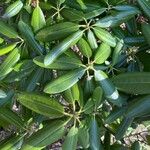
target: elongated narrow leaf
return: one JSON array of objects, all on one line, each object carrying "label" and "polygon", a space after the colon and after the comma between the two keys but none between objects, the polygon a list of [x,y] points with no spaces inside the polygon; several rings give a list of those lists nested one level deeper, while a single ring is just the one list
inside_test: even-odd
[{"label": "elongated narrow leaf", "polygon": [[121,51],[123,47],[124,43],[122,39],[121,41],[120,38],[117,42],[116,46],[113,52],[112,60],[112,64],[113,66],[117,64],[119,59],[120,54],[121,56]]},{"label": "elongated narrow leaf", "polygon": [[95,71],[95,80],[98,81],[103,90],[105,95],[108,99],[109,101],[118,106],[122,106],[123,101],[122,100],[119,94],[119,93],[114,85],[108,78],[106,74],[102,71]]},{"label": "elongated narrow leaf", "polygon": [[17,1],[11,4],[6,10],[3,16],[3,18],[10,18],[18,14],[22,8],[23,6],[23,4],[21,0],[17,0]]},{"label": "elongated narrow leaf", "polygon": [[15,65],[14,69],[4,80],[4,82],[10,83],[19,81],[24,78],[28,76],[29,76],[29,75],[35,68],[35,64],[31,61],[33,60],[25,60],[20,62],[16,65]]},{"label": "elongated narrow leaf", "polygon": [[90,133],[89,131],[90,135],[90,146],[91,150],[103,150],[103,149],[102,145],[100,141],[100,137],[99,128],[97,122],[95,118],[93,118],[91,119],[90,128]]},{"label": "elongated narrow leaf", "polygon": [[6,36],[10,38],[18,38],[19,37],[18,34],[12,27],[0,20],[0,30],[1,28],[0,33],[1,33]]},{"label": "elongated narrow leaf", "polygon": [[123,23],[127,21],[133,17],[137,14],[141,12],[138,11],[122,11],[115,14],[116,15],[107,16],[103,18],[96,22],[95,26],[101,27],[103,28],[110,27],[114,27],[118,26]]},{"label": "elongated narrow leaf", "polygon": [[130,126],[133,120],[133,118],[124,118],[117,130],[115,136],[117,140],[118,140],[122,139],[125,134],[127,130]]},{"label": "elongated narrow leaf", "polygon": [[4,55],[8,53],[14,49],[16,47],[17,43],[12,43],[14,44],[9,44],[2,47],[0,47],[0,56]]},{"label": "elongated narrow leaf", "polygon": [[150,33],[150,24],[143,23],[142,26],[142,32],[145,38],[145,39],[150,46],[150,37],[149,39]]},{"label": "elongated narrow leaf", "polygon": [[78,136],[78,128],[74,126],[69,130],[69,134],[68,132],[66,139],[65,137],[65,141],[64,141],[62,149],[65,150],[76,150],[77,146]]},{"label": "elongated narrow leaf", "polygon": [[32,15],[31,24],[35,32],[40,29],[44,27],[46,24],[45,18],[43,13],[40,7],[38,5],[34,10]]},{"label": "elongated narrow leaf", "polygon": [[94,27],[94,31],[97,37],[104,42],[113,47],[117,46],[116,45],[116,39],[107,31],[98,27]]},{"label": "elongated narrow leaf", "polygon": [[51,64],[47,66],[44,65],[44,56],[39,56],[34,58],[34,60],[33,60],[35,64],[41,67],[46,68],[53,69],[66,70],[70,70],[78,68],[82,66],[82,63],[80,59],[79,58],[75,58],[69,57],[65,55],[60,56],[58,59],[57,59]]},{"label": "elongated narrow leaf", "polygon": [[27,42],[31,47],[34,51],[36,51],[37,54],[42,55],[43,51],[43,49],[39,43],[35,40],[34,35],[32,31],[28,25],[24,22],[23,21],[19,21],[18,26],[21,33],[24,37]]},{"label": "elongated narrow leaf", "polygon": [[150,108],[150,95],[146,96],[133,100],[134,101],[130,103],[125,114],[126,117],[131,117],[133,118],[138,117],[143,115],[148,114],[150,113],[149,106]]},{"label": "elongated narrow leaf", "polygon": [[121,74],[113,78],[112,80],[118,89],[119,90],[120,90],[127,93],[136,94],[150,94],[150,73],[142,72],[143,73],[138,72],[140,73],[129,73]]},{"label": "elongated narrow leaf", "polygon": [[98,49],[97,50],[94,58],[94,62],[97,64],[101,64],[105,62],[110,55],[111,53],[111,49],[109,45],[105,43],[102,43]]},{"label": "elongated narrow leaf", "polygon": [[106,124],[109,124],[113,122],[120,117],[123,116],[126,110],[126,108],[122,107],[124,108],[118,108],[113,110],[107,117],[105,121]]},{"label": "elongated narrow leaf", "polygon": [[23,137],[21,136],[13,136],[9,139],[7,139],[7,141],[1,144],[0,145],[0,149],[2,150],[6,150],[17,149],[16,146],[19,142],[19,141],[23,140]]},{"label": "elongated narrow leaf", "polygon": [[37,68],[39,69],[35,68],[36,69],[37,69],[34,73],[33,71],[33,75],[32,73],[30,77],[28,80],[27,87],[26,86],[26,91],[30,92],[33,91],[34,91],[35,87],[36,89],[37,83],[38,85],[43,75],[44,71],[45,70],[41,68]]},{"label": "elongated narrow leaf", "polygon": [[94,10],[90,12],[88,12],[83,16],[87,19],[90,19],[94,17],[98,16],[104,13],[107,9],[108,8],[101,8]]},{"label": "elongated narrow leaf", "polygon": [[87,34],[88,40],[88,41],[90,45],[93,50],[97,49],[98,45],[96,39],[96,38],[93,32],[89,29],[88,32],[88,36]]},{"label": "elongated narrow leaf", "polygon": [[92,55],[92,51],[89,45],[86,41],[85,39],[81,38],[78,43],[78,46],[81,52],[85,57],[90,58]]},{"label": "elongated narrow leaf", "polygon": [[45,94],[46,93],[53,94],[62,92],[68,89],[74,85],[74,84],[78,82],[78,81],[83,75],[85,71],[85,69],[83,68],[79,68],[81,69],[77,69],[73,71],[71,71],[60,77],[59,77],[53,81],[51,82],[47,85],[46,86],[44,89]]},{"label": "elongated narrow leaf", "polygon": [[139,9],[137,7],[129,5],[119,5],[112,7],[112,8],[118,11],[125,11],[123,12],[128,11],[135,11],[136,12],[137,11],[138,13]]},{"label": "elongated narrow leaf", "polygon": [[14,125],[19,128],[23,128],[24,124],[24,122],[22,120],[17,114],[10,110],[6,108],[1,108],[0,111],[0,118],[5,120],[7,122]]},{"label": "elongated narrow leaf", "polygon": [[150,1],[148,0],[137,0],[138,3],[144,12],[148,17],[150,20]]},{"label": "elongated narrow leaf", "polygon": [[56,46],[45,56],[44,63],[46,66],[49,65],[55,61],[56,59],[57,58],[64,52],[69,48],[78,42],[78,40],[82,37],[83,33],[83,31],[79,31],[69,36],[59,44]]},{"label": "elongated narrow leaf", "polygon": [[20,57],[19,51],[16,47],[8,56],[0,66],[0,80],[1,80],[8,74],[13,70],[13,67],[19,59]]},{"label": "elongated narrow leaf", "polygon": [[51,26],[46,27],[40,30],[36,35],[36,39],[40,41],[47,42],[49,42],[55,40],[61,39],[66,37],[75,32],[79,30],[79,25],[74,23],[68,22],[62,22],[64,23],[55,24]]},{"label": "elongated narrow leaf", "polygon": [[53,99],[48,97],[33,93],[28,93],[22,92],[24,93],[18,93],[18,94],[17,98],[20,103],[26,107],[38,113],[46,116],[52,118],[58,118],[63,116],[64,110],[63,106],[62,106],[58,103],[56,99]]},{"label": "elongated narrow leaf", "polygon": [[66,19],[70,21],[80,21],[84,20],[84,13],[81,11],[75,9],[69,8],[65,8],[61,11],[61,15]]},{"label": "elongated narrow leaf", "polygon": [[0,88],[0,98],[6,98],[7,97],[6,93],[2,90]]},{"label": "elongated narrow leaf", "polygon": [[46,125],[40,130],[34,134],[29,138],[27,139],[23,145],[22,150],[33,149],[41,149],[48,145],[49,145],[55,142],[60,139],[64,135],[65,131],[65,126],[64,128],[65,122],[60,120],[61,121],[55,121]]}]

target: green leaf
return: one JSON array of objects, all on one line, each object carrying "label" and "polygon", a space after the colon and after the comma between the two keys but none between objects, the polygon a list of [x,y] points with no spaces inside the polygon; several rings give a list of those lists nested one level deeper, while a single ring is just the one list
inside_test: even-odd
[{"label": "green leaf", "polygon": [[105,43],[102,43],[98,49],[97,50],[94,58],[94,62],[97,64],[103,64],[107,59],[110,55],[111,53],[111,49],[109,45]]},{"label": "green leaf", "polygon": [[65,123],[64,121],[58,120],[56,121],[55,121],[46,125],[40,130],[38,131],[27,139],[23,145],[22,150],[37,149],[41,149],[48,145],[49,145],[55,142],[61,138],[62,138],[65,132],[65,126],[64,128]]},{"label": "green leaf", "polygon": [[111,27],[115,27],[118,26],[123,23],[129,20],[135,16],[137,14],[141,12],[137,11],[134,11],[136,10],[132,11],[131,10],[129,11],[122,11],[110,16],[107,16],[103,18],[96,22],[95,26],[103,28]]},{"label": "green leaf", "polygon": [[98,45],[95,37],[93,32],[89,29],[87,34],[88,40],[89,43],[92,49],[94,50],[98,48]]},{"label": "green leaf", "polygon": [[53,99],[49,97],[33,93],[30,93],[24,92],[22,93],[18,93],[17,98],[17,99],[21,104],[30,109],[38,113],[51,118],[59,118],[63,116],[64,110],[63,106],[62,106],[58,103],[56,99]]},{"label": "green leaf", "polygon": [[4,46],[0,47],[0,56],[4,55],[8,53],[14,49],[16,47],[17,43],[11,43],[13,44],[8,44]]},{"label": "green leaf", "polygon": [[95,118],[95,117],[91,119],[90,128],[90,132],[89,130],[90,136],[90,146],[91,150],[103,150],[102,143],[101,145],[100,138],[99,129],[98,124]]},{"label": "green leaf", "polygon": [[120,54],[121,56],[121,51],[124,45],[124,44],[123,40],[119,40],[121,39],[117,40],[117,43],[115,48],[113,52],[112,59],[112,64],[113,66],[117,64],[119,59]]},{"label": "green leaf", "polygon": [[83,0],[76,0],[79,5],[80,5],[82,9],[86,9],[85,1],[84,3]]},{"label": "green leaf", "polygon": [[68,22],[65,22],[61,23],[55,24],[51,26],[48,26],[40,30],[36,35],[36,39],[43,42],[48,42],[56,40],[62,39],[79,30],[79,25],[74,23]]},{"label": "green leaf", "polygon": [[143,23],[142,26],[142,32],[145,38],[145,39],[150,46],[150,37],[149,39],[150,33],[150,24]]},{"label": "green leaf", "polygon": [[86,149],[88,148],[90,143],[89,142],[89,130],[86,124],[84,123],[85,124],[81,123],[84,125],[80,125],[78,133],[78,141],[83,148]]},{"label": "green leaf", "polygon": [[92,99],[94,103],[96,108],[99,107],[102,101],[103,95],[103,90],[100,86],[96,88],[95,88],[93,92]]},{"label": "green leaf", "polygon": [[90,19],[100,15],[104,13],[107,9],[108,8],[100,8],[95,10],[94,10],[90,12],[88,12],[83,16],[87,19]]},{"label": "green leaf", "polygon": [[21,0],[18,0],[16,1],[9,6],[6,10],[3,16],[1,17],[6,18],[10,18],[18,14],[22,8],[23,6],[23,4]]},{"label": "green leaf", "polygon": [[42,28],[46,25],[45,17],[40,7],[38,6],[34,9],[31,20],[31,24],[35,32]]},{"label": "green leaf", "polygon": [[16,146],[19,142],[23,140],[23,137],[21,136],[13,136],[9,139],[7,139],[7,141],[1,144],[0,145],[0,149],[3,150],[13,150],[11,149],[16,150],[17,149]]},{"label": "green leaf", "polygon": [[51,82],[47,85],[46,86],[44,89],[45,94],[46,93],[53,94],[62,92],[68,89],[74,85],[74,84],[78,82],[78,81],[83,75],[85,73],[85,69],[81,68],[79,69],[77,69],[73,71],[71,71],[60,77],[59,77],[53,81]]},{"label": "green leaf", "polygon": [[150,19],[150,0],[137,0],[138,3],[142,9],[149,19]]},{"label": "green leaf", "polygon": [[122,99],[120,99],[120,96],[115,86],[114,85],[109,79],[106,74],[102,71],[95,71],[95,80],[98,81],[104,92],[105,96],[109,101],[118,106],[122,106]]},{"label": "green leaf", "polygon": [[98,38],[112,47],[115,47],[116,45],[116,39],[107,31],[98,27],[95,27],[93,28],[95,33]]},{"label": "green leaf", "polygon": [[92,51],[89,45],[86,41],[85,39],[81,38],[78,43],[77,45],[78,45],[80,51],[85,57],[90,58],[92,55]]},{"label": "green leaf", "polygon": [[118,11],[124,11],[125,14],[127,10],[128,13],[128,11],[132,11],[139,12],[139,9],[136,7],[129,5],[122,5],[124,4],[120,5],[114,6],[112,8]]},{"label": "green leaf", "polygon": [[78,128],[74,126],[69,130],[69,131],[66,137],[62,147],[63,150],[76,150],[77,146],[78,136]]},{"label": "green leaf", "polygon": [[24,123],[20,117],[15,113],[9,109],[7,108],[0,108],[0,119],[3,119],[7,122],[14,125],[15,126],[19,128],[23,128],[24,127]]},{"label": "green leaf", "polygon": [[2,90],[0,88],[0,98],[6,98],[7,97],[6,93]]},{"label": "green leaf", "polygon": [[0,66],[0,79],[1,81],[4,77],[5,78],[6,75],[10,73],[13,69],[13,66],[16,64],[20,57],[19,51],[16,47],[8,56]]},{"label": "green leaf", "polygon": [[116,140],[121,140],[125,134],[127,130],[130,126],[133,120],[133,118],[124,118],[120,125],[119,126],[115,134]]},{"label": "green leaf", "polygon": [[43,68],[55,69],[64,70],[70,70],[78,68],[82,66],[83,66],[83,65],[80,59],[78,58],[74,58],[63,55],[58,58],[51,64],[47,66],[44,65],[44,56],[39,56],[34,58],[34,60],[33,60],[35,64]]},{"label": "green leaf", "polygon": [[29,92],[34,91],[36,87],[39,83],[43,76],[44,70],[45,69],[39,68],[35,68],[36,70],[37,71],[33,72],[27,82],[27,84],[26,91]]},{"label": "green leaf", "polygon": [[123,116],[126,110],[126,108],[124,107],[120,108],[117,108],[115,109],[111,112],[110,113],[105,120],[105,122],[106,124],[110,124],[120,117]]},{"label": "green leaf", "polygon": [[0,33],[1,33],[6,36],[10,38],[18,38],[19,37],[17,32],[10,26],[2,21],[0,21],[0,30],[1,28]]},{"label": "green leaf", "polygon": [[79,31],[69,36],[64,40],[57,45],[46,55],[44,60],[44,64],[47,66],[54,62],[57,58],[69,48],[77,43],[80,38],[82,37],[83,33],[83,31]]},{"label": "green leaf", "polygon": [[10,83],[19,81],[24,78],[30,75],[30,74],[35,68],[35,64],[31,61],[33,60],[24,60],[15,65],[14,69],[13,70],[4,80],[4,82]]},{"label": "green leaf", "polygon": [[89,99],[88,100],[85,104],[83,108],[83,112],[86,114],[92,114],[92,113],[94,110],[94,102],[91,98]]},{"label": "green leaf", "polygon": [[150,112],[149,108],[150,106],[150,102],[149,104],[150,100],[150,95],[142,97],[140,97],[134,100],[132,101],[134,102],[129,103],[129,105],[126,111],[125,116],[127,117],[131,117],[133,118],[145,115],[145,114],[149,114]]},{"label": "green leaf", "polygon": [[84,19],[84,13],[81,11],[75,9],[69,8],[65,8],[61,11],[61,15],[66,19],[70,21],[83,21]]},{"label": "green leaf", "polygon": [[43,49],[39,43],[35,40],[34,35],[32,31],[28,25],[24,22],[23,21],[19,21],[18,26],[19,29],[21,33],[26,41],[37,54],[42,55],[43,51]]},{"label": "green leaf", "polygon": [[135,141],[131,146],[131,150],[141,150],[141,147],[139,142],[137,141]]},{"label": "green leaf", "polygon": [[137,73],[127,73],[121,74],[112,78],[112,80],[116,86],[118,90],[120,90],[127,93],[134,94],[150,94],[150,73],[144,72],[139,72]]}]

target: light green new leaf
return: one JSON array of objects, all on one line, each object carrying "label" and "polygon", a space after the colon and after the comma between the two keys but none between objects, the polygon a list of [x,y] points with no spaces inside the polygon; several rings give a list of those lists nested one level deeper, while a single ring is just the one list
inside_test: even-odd
[{"label": "light green new leaf", "polygon": [[43,42],[48,42],[64,38],[75,32],[79,30],[79,25],[71,22],[64,22],[56,24],[55,24],[51,26],[48,26],[40,30],[36,35],[36,39]]},{"label": "light green new leaf", "polygon": [[18,34],[12,27],[0,20],[0,30],[1,28],[0,33],[1,33],[6,36],[10,38],[18,38],[19,37]]},{"label": "light green new leaf", "polygon": [[58,103],[56,99],[53,99],[49,97],[40,95],[35,93],[30,93],[25,92],[21,93],[18,93],[17,98],[17,99],[21,104],[30,109],[38,113],[46,116],[52,118],[59,118],[63,116],[64,110],[63,106]]},{"label": "light green new leaf", "polygon": [[75,58],[69,57],[65,55],[63,55],[58,58],[51,64],[47,66],[44,65],[44,56],[39,56],[34,58],[34,60],[33,60],[35,64],[43,68],[55,69],[64,70],[70,70],[78,68],[82,66],[83,65],[80,59],[79,58]]},{"label": "light green new leaf", "polygon": [[81,38],[78,43],[77,45],[78,45],[80,51],[85,57],[90,58],[92,55],[92,51],[89,45],[85,39]]},{"label": "light green new leaf", "polygon": [[77,69],[73,71],[71,71],[67,73],[66,74],[59,77],[53,81],[51,82],[47,85],[46,86],[44,89],[44,91],[45,93],[54,94],[62,92],[68,89],[74,85],[74,84],[78,82],[78,80],[82,77],[85,72],[85,69],[83,68],[79,68],[81,69]]},{"label": "light green new leaf", "polygon": [[56,46],[46,55],[44,60],[44,64],[47,66],[54,62],[60,55],[72,46],[75,45],[82,36],[83,35],[83,31],[77,31],[77,32],[69,36],[64,40],[61,42]]},{"label": "light green new leaf", "polygon": [[42,28],[46,25],[45,17],[40,7],[38,6],[34,9],[31,20],[31,24],[35,32]]},{"label": "light green new leaf", "polygon": [[94,33],[89,29],[87,34],[88,40],[89,43],[92,49],[94,50],[98,48],[98,46]]},{"label": "light green new leaf", "polygon": [[120,90],[127,93],[134,94],[150,94],[150,73],[142,72],[138,72],[140,73],[127,73],[121,74],[117,76],[115,76],[112,80],[118,89],[119,90]]},{"label": "light green new leaf", "polygon": [[23,128],[24,127],[24,123],[20,117],[15,113],[11,110],[10,110],[7,108],[0,108],[0,119],[2,119],[9,123],[14,125],[15,126],[19,128]]},{"label": "light green new leaf", "polygon": [[8,53],[14,49],[16,47],[17,43],[13,43],[11,44],[10,44],[0,47],[0,56],[4,55]]},{"label": "light green new leaf", "polygon": [[69,131],[66,138],[65,139],[64,144],[63,142],[62,150],[76,150],[77,146],[78,136],[78,128],[74,126],[69,130]]},{"label": "light green new leaf", "polygon": [[8,74],[13,70],[13,66],[16,64],[20,57],[20,54],[18,49],[16,47],[8,56],[0,66],[0,80],[1,80]]},{"label": "light green new leaf", "polygon": [[21,0],[18,0],[16,1],[9,6],[6,10],[3,16],[3,18],[10,18],[18,14],[22,8],[23,6],[23,4]]},{"label": "light green new leaf", "polygon": [[116,45],[116,39],[107,31],[98,27],[95,27],[93,28],[96,35],[100,40],[106,43],[112,47],[115,47]]},{"label": "light green new leaf", "polygon": [[0,98],[6,98],[7,97],[6,93],[2,90],[0,88]]},{"label": "light green new leaf", "polygon": [[111,49],[109,45],[105,43],[102,43],[98,49],[97,50],[94,58],[94,62],[97,64],[103,64],[107,59],[110,55],[111,53]]},{"label": "light green new leaf", "polygon": [[64,127],[66,122],[60,120],[56,120],[58,121],[55,121],[46,125],[41,129],[27,139],[24,143],[22,149],[23,150],[35,149],[37,150],[42,149],[46,146],[51,144],[55,142],[61,138],[62,138],[65,132],[65,127]]}]

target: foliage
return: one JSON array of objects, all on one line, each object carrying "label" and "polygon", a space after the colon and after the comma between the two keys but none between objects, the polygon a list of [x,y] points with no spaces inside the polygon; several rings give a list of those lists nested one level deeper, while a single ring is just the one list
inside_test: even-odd
[{"label": "foliage", "polygon": [[[150,111],[150,64],[149,66],[150,50],[150,0],[140,0],[128,2],[124,0],[40,0],[42,1],[34,0],[2,0],[0,4],[4,9],[1,15],[0,26],[0,54],[1,58],[0,69],[0,126],[6,128],[10,125],[16,126],[16,132],[8,139],[0,144],[0,150],[20,149],[24,150],[35,149],[46,149],[46,147],[62,139],[62,150],[88,149],[95,150],[111,150],[132,149],[137,150],[146,145],[137,139],[127,144],[124,138],[140,124],[148,124]],[[148,135],[146,144],[150,143]],[[12,110],[12,105],[18,109]]]}]

